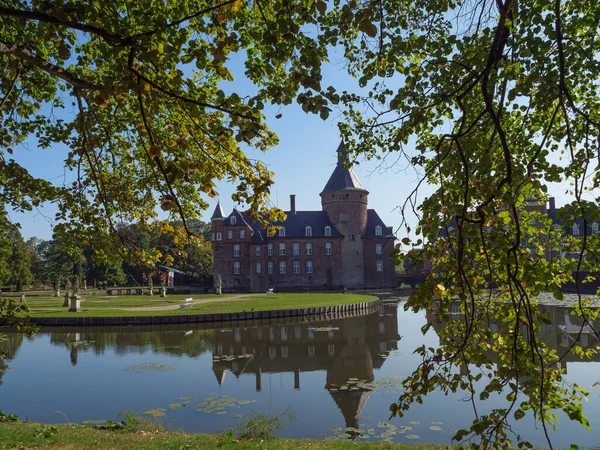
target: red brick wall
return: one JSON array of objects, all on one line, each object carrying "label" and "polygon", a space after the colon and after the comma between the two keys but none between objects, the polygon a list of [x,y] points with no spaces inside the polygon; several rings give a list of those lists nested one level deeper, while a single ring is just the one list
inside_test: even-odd
[{"label": "red brick wall", "polygon": [[[364,248],[364,275],[365,286],[369,288],[384,287],[393,287],[396,285],[395,274],[395,267],[393,259],[389,256],[394,248],[394,242],[393,238],[363,238]],[[377,260],[383,261],[383,272],[377,272]],[[382,244],[382,253],[380,256],[376,252],[376,244]]]}]

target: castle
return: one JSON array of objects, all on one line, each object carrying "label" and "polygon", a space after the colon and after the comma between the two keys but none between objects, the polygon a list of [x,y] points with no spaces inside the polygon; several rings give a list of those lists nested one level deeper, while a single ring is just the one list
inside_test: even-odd
[{"label": "castle", "polygon": [[337,165],[320,195],[322,211],[297,211],[295,205],[295,195],[290,195],[290,208],[285,221],[271,224],[278,229],[272,236],[260,223],[254,222],[244,213],[235,209],[226,217],[219,202],[211,218],[212,230],[211,238],[214,258],[214,278],[221,277],[223,292],[264,292],[272,288],[279,290],[301,290],[378,288],[395,286],[395,267],[390,255],[394,248],[395,238],[391,228],[385,225],[375,210],[367,208],[369,194],[349,165],[343,141],[337,149],[338,159]]}]

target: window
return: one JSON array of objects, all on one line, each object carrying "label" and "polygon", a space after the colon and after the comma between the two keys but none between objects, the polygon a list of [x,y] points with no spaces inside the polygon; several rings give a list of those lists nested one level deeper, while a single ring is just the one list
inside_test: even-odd
[{"label": "window", "polygon": [[382,234],[382,227],[378,225],[375,228],[375,235],[377,236],[381,236]]},{"label": "window", "polygon": [[263,271],[262,270],[261,263],[259,262],[257,263],[256,264],[256,273],[259,274]]},{"label": "window", "polygon": [[326,242],[325,245],[325,254],[327,255],[331,255],[332,253],[332,247],[331,242]]},{"label": "window", "polygon": [[306,260],[306,271],[308,274],[312,274],[313,272],[313,264],[312,260],[308,260],[307,262]]},{"label": "window", "polygon": [[216,235],[216,239],[217,241],[221,241],[222,239],[222,234],[221,232],[217,232]]},{"label": "window", "polygon": [[312,243],[306,243],[306,255],[308,256],[312,255]]},{"label": "window", "polygon": [[355,239],[355,235],[351,233],[349,233],[348,236],[348,240],[350,241],[354,241]]},{"label": "window", "polygon": [[233,247],[233,256],[236,257],[240,257],[240,246],[239,244],[235,244]]},{"label": "window", "polygon": [[260,255],[261,257],[261,249],[260,247],[256,247],[255,250],[255,256],[259,257]]},{"label": "window", "polygon": [[238,261],[234,261],[233,266],[233,272],[234,274],[238,275],[240,274],[241,266],[240,262]]},{"label": "window", "polygon": [[233,239],[233,232],[232,230],[228,230],[227,233],[227,239],[229,240]]},{"label": "window", "polygon": [[240,230],[239,236],[242,241],[243,239],[244,241],[245,237],[246,230]]},{"label": "window", "polygon": [[598,231],[598,223],[596,222],[595,221],[592,225],[592,234],[596,234]]},{"label": "window", "polygon": [[578,236],[580,233],[579,228],[577,223],[574,223],[572,230],[574,236]]},{"label": "window", "polygon": [[376,244],[376,254],[381,255],[382,253],[382,244]]},{"label": "window", "polygon": [[273,274],[273,261],[268,261],[268,274],[271,275]]},{"label": "window", "polygon": [[274,244],[270,243],[268,245],[268,256],[272,256],[273,254],[273,245]]},{"label": "window", "polygon": [[293,243],[293,256],[299,256],[299,243]]},{"label": "window", "polygon": [[378,260],[377,263],[377,270],[378,272],[382,272],[383,270],[383,262],[382,260]]},{"label": "window", "polygon": [[348,215],[346,214],[340,214],[340,222],[344,223],[348,221]]},{"label": "window", "polygon": [[293,273],[296,274],[300,274],[300,261],[293,261]]},{"label": "window", "polygon": [[335,344],[328,344],[328,355],[331,357],[335,355]]},{"label": "window", "polygon": [[331,236],[331,228],[330,226],[326,226],[324,230],[324,235],[327,236]]},{"label": "window", "polygon": [[284,261],[280,261],[279,266],[279,273],[282,274],[286,274],[286,268],[287,270],[286,262]]},{"label": "window", "polygon": [[306,226],[305,229],[305,236],[307,237],[311,237],[312,235],[312,228],[310,226]]},{"label": "window", "polygon": [[237,220],[235,216],[231,216],[230,219],[230,224],[232,225],[236,225],[236,222]]},{"label": "window", "polygon": [[278,232],[279,237],[285,237],[286,235],[285,231],[285,227],[281,227],[279,230],[279,234]]},{"label": "window", "polygon": [[284,243],[280,243],[279,246],[279,255],[281,256],[285,256],[286,254],[286,244]]}]

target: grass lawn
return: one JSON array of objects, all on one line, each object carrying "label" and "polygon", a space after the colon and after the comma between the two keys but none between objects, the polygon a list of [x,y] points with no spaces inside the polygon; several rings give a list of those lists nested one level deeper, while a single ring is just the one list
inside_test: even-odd
[{"label": "grass lawn", "polygon": [[[285,294],[253,294],[225,295],[218,297],[213,294],[193,295],[170,295],[165,298],[157,296],[87,296],[82,299],[81,304],[83,311],[79,313],[69,313],[67,307],[62,307],[63,299],[55,297],[43,297],[26,299],[33,317],[97,317],[173,315],[206,314],[272,310],[282,309],[307,308],[321,306],[331,306],[375,300],[375,296],[365,295],[334,293],[287,293]],[[196,300],[216,300],[205,303],[198,304],[186,309],[154,310],[148,311],[144,310],[128,311],[122,308],[176,306],[184,302],[184,299],[190,297]]]},{"label": "grass lawn", "polygon": [[174,432],[133,430],[113,431],[100,430],[72,425],[57,425],[52,428],[48,425],[29,423],[0,423],[0,449],[13,449],[32,448],[76,450],[85,449],[102,449],[121,450],[140,449],[144,450],[181,449],[213,449],[218,448],[248,450],[295,450],[299,449],[322,450],[380,450],[384,449],[399,450],[439,450],[452,448],[444,445],[369,443],[354,443],[347,441],[327,441],[279,439],[263,440],[238,440],[234,438],[220,435],[189,434]]}]

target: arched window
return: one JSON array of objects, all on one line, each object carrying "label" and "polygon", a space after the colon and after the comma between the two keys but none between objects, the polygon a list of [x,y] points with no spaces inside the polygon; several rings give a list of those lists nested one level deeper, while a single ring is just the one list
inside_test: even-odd
[{"label": "arched window", "polygon": [[577,223],[574,223],[572,228],[572,232],[573,236],[579,236],[580,234],[579,228]]},{"label": "arched window", "polygon": [[279,230],[279,234],[278,232],[279,237],[285,237],[286,235],[285,231],[285,227],[280,227]]},{"label": "arched window", "polygon": [[598,231],[598,223],[596,222],[595,221],[592,225],[592,234],[596,234]]},{"label": "arched window", "polygon": [[331,228],[330,226],[326,226],[324,230],[325,237],[326,236],[331,236]]},{"label": "arched window", "polygon": [[309,237],[312,236],[312,228],[310,226],[306,226],[305,229],[305,236]]},{"label": "arched window", "polygon": [[236,224],[236,220],[237,220],[235,216],[231,216],[230,219],[230,223],[231,225],[235,225]]},{"label": "arched window", "polygon": [[375,228],[375,235],[377,236],[381,236],[382,234],[382,227],[378,225]]}]

